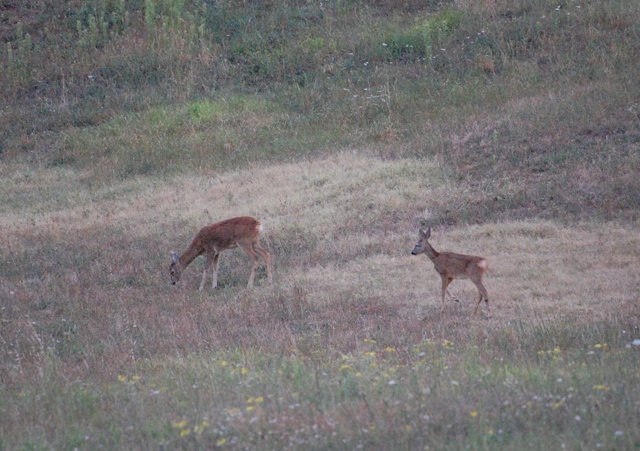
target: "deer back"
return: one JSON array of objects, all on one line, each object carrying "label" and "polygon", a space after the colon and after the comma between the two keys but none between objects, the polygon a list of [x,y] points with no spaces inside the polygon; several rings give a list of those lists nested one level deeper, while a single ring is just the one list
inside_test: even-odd
[{"label": "deer back", "polygon": [[199,247],[207,248],[212,247],[219,251],[236,247],[238,243],[249,243],[253,242],[259,237],[262,227],[259,221],[251,217],[238,217],[226,220],[203,227],[194,239],[194,243]]}]

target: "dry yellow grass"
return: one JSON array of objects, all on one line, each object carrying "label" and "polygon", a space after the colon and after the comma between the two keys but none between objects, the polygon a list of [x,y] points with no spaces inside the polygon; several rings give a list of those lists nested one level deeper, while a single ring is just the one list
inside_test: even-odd
[{"label": "dry yellow grass", "polygon": [[[491,260],[491,270],[486,279],[496,323],[515,320],[578,319],[585,323],[601,320],[626,312],[632,313],[640,286],[640,268],[636,252],[640,244],[638,231],[619,226],[605,225],[613,234],[606,233],[595,226],[561,227],[548,223],[511,223],[459,229],[436,235],[433,240],[438,249],[473,253],[485,256]],[[309,268],[291,268],[280,280],[294,280],[304,285],[309,292],[311,302],[330,302],[331,293],[355,292],[380,298],[410,317],[420,317],[425,314],[440,317],[439,308],[440,278],[427,258],[410,256],[414,233],[407,232],[392,239],[387,248],[397,247],[393,253],[360,258],[341,265],[330,263]],[[447,300],[445,316],[458,315],[473,320],[471,314],[477,294],[474,286],[469,281],[455,281],[450,289],[461,297],[461,304],[457,305]]]},{"label": "dry yellow grass", "polygon": [[[321,305],[339,293],[350,292],[381,299],[411,318],[437,314],[440,281],[429,259],[409,255],[419,227],[429,222],[429,209],[455,195],[456,186],[449,184],[436,162],[410,159],[384,160],[356,151],[313,161],[257,167],[208,176],[179,177],[164,183],[158,180],[140,179],[88,192],[73,174],[52,170],[4,179],[17,196],[25,196],[35,185],[67,194],[58,200],[35,199],[2,215],[0,231],[10,247],[21,248],[30,234],[43,234],[53,239],[75,233],[80,244],[96,233],[109,234],[111,229],[124,230],[130,240],[159,236],[166,248],[154,250],[154,255],[184,248],[202,225],[237,215],[254,215],[265,224],[264,244],[275,255],[277,285],[305,287],[308,302]],[[432,241],[435,249],[485,256],[492,264],[486,280],[497,323],[516,319],[573,317],[585,322],[632,310],[640,287],[639,234],[635,224],[604,223],[569,225],[530,221],[434,229]],[[461,305],[446,305],[446,315],[469,316],[475,289],[468,281],[455,281],[451,289],[463,299]],[[203,264],[197,260],[182,283],[184,290],[193,290]],[[142,276],[146,284],[162,283],[168,259],[155,261],[159,274]],[[223,257],[233,266],[227,273],[242,273],[247,267],[241,254]],[[4,291],[19,281],[3,281]],[[130,262],[132,272],[144,262]]]},{"label": "dry yellow grass", "polygon": [[[436,161],[407,159],[385,160],[360,152],[346,152],[333,157],[297,163],[269,165],[207,176],[132,180],[110,186],[87,189],[79,177],[53,170],[3,178],[0,187],[25,203],[6,203],[0,226],[3,277],[0,281],[0,352],[2,381],[16,393],[48,393],[59,410],[85,393],[67,395],[78,381],[95,387],[101,412],[125,412],[123,421],[142,430],[149,424],[183,423],[177,406],[200,381],[211,377],[205,410],[207,416],[241,406],[257,394],[251,383],[284,391],[290,405],[300,402],[309,416],[292,416],[291,428],[316,421],[314,412],[327,396],[339,398],[355,362],[362,359],[373,382],[382,380],[383,394],[364,380],[362,386],[384,425],[392,418],[416,419],[426,401],[435,428],[445,420],[433,413],[447,411],[459,425],[469,421],[468,398],[487,408],[492,418],[505,410],[490,381],[478,396],[477,373],[489,374],[470,360],[489,351],[491,365],[517,354],[524,369],[541,352],[558,352],[606,342],[599,337],[618,327],[627,347],[637,332],[640,271],[637,255],[640,239],[636,223],[595,222],[563,225],[545,220],[434,227],[431,243],[438,250],[480,255],[491,260],[491,270],[484,280],[491,298],[492,319],[473,314],[477,292],[471,281],[455,281],[450,288],[462,301],[448,304],[440,314],[440,278],[427,257],[410,255],[420,227],[429,223],[432,206],[483,194],[467,192],[446,178]],[[241,250],[222,255],[219,290],[197,291],[204,261],[195,261],[175,288],[169,285],[169,250],[183,250],[203,225],[228,217],[246,214],[258,217],[265,226],[263,242],[275,262],[274,284],[269,285],[261,272],[253,289],[244,288],[250,268]],[[384,398],[389,383],[418,377],[424,392],[402,392],[403,405],[413,405],[417,396],[426,398],[401,416]],[[25,413],[5,429],[27,436],[44,413],[17,395],[8,398]],[[371,419],[350,415],[353,407],[349,397],[321,415],[350,418],[341,434],[357,434]],[[326,374],[337,374],[324,391],[304,402],[295,397],[314,373],[322,385]],[[147,410],[160,392],[155,377],[179,383],[166,402],[169,407]],[[304,377],[293,376],[294,387],[269,379],[284,372],[291,363]],[[130,398],[111,395],[110,391],[144,384],[151,385]],[[451,390],[450,378],[460,381],[471,365],[465,395]],[[600,335],[574,340],[573,335],[608,324]],[[393,361],[388,371],[369,365],[386,356]],[[80,413],[71,427],[94,428]],[[515,406],[523,403],[517,390],[504,395]],[[42,185],[55,193],[41,197],[29,193]],[[584,391],[603,383],[595,370]],[[528,389],[537,394],[547,390],[545,381],[534,378],[540,386]],[[443,350],[441,357],[414,349]],[[190,413],[201,401],[200,395],[186,408]],[[381,430],[379,442],[386,442],[389,432]],[[399,424],[400,437],[408,433],[405,425]],[[414,360],[425,354],[425,367]],[[607,428],[619,428],[618,417]],[[554,380],[571,376],[554,373]]]}]

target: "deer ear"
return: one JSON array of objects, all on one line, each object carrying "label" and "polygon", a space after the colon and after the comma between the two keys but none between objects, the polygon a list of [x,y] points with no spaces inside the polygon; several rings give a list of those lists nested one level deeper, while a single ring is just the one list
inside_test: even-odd
[{"label": "deer ear", "polygon": [[173,251],[171,251],[171,257],[172,261],[177,262],[179,261],[179,258],[177,254]]},{"label": "deer ear", "polygon": [[424,231],[424,234],[425,238],[429,238],[431,235],[431,228],[429,227],[425,233]]}]

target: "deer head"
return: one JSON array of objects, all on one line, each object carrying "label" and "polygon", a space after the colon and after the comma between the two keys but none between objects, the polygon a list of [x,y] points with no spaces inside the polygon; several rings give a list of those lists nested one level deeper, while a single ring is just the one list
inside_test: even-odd
[{"label": "deer head", "polygon": [[179,281],[182,272],[182,268],[179,257],[176,253],[172,251],[171,256],[172,261],[170,265],[171,284],[174,285]]},{"label": "deer head", "polygon": [[419,230],[419,239],[412,252],[410,253],[413,255],[417,255],[428,252],[428,249],[430,249],[430,246],[427,240],[431,235],[431,228],[428,228],[426,232],[422,229]]}]

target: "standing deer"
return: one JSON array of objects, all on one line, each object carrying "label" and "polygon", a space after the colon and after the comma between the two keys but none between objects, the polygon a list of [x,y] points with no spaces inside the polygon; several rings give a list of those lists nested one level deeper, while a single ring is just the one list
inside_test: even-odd
[{"label": "standing deer", "polygon": [[269,253],[259,245],[258,240],[263,227],[259,221],[251,217],[236,217],[203,227],[195,237],[187,250],[180,258],[175,252],[171,252],[172,261],[170,265],[171,282],[174,286],[179,280],[182,273],[195,258],[204,254],[206,262],[199,290],[203,290],[206,280],[207,272],[213,264],[213,275],[212,288],[217,288],[218,265],[221,251],[239,247],[250,257],[252,264],[252,271],[247,285],[252,288],[256,269],[259,265],[259,256],[266,260],[268,279],[272,283],[271,261]]},{"label": "standing deer", "polygon": [[458,302],[458,299],[453,297],[448,289],[449,284],[455,279],[470,279],[476,286],[479,292],[480,296],[474,312],[474,316],[484,298],[487,306],[488,316],[490,316],[488,293],[482,282],[482,278],[489,268],[489,261],[483,257],[465,255],[448,252],[438,252],[429,244],[428,239],[431,235],[431,227],[426,232],[420,228],[419,233],[419,239],[412,252],[412,256],[425,253],[433,263],[436,270],[441,275],[442,285],[442,307],[441,312],[444,312],[445,291],[453,301]]}]

